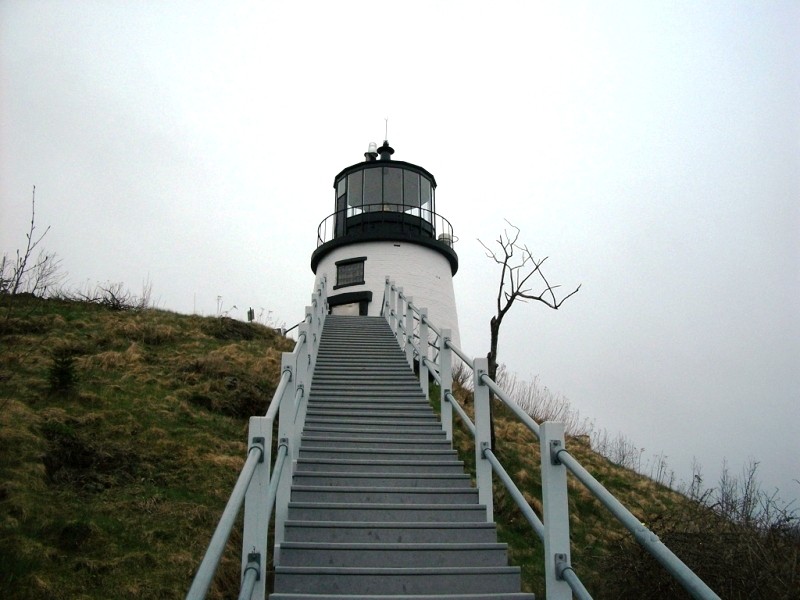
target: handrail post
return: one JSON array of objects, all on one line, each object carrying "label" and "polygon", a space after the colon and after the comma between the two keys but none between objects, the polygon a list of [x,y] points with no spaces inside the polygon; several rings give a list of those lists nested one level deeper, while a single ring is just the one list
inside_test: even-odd
[{"label": "handrail post", "polygon": [[421,308],[420,313],[419,342],[418,354],[419,352],[419,380],[426,400],[429,394],[429,382],[428,367],[426,361],[429,357],[428,338],[428,325],[426,320],[428,312],[426,308]]},{"label": "handrail post", "polygon": [[409,366],[413,368],[414,360],[414,314],[412,306],[413,301],[413,297],[406,297],[406,307],[404,332],[406,340],[405,345],[405,355]]},{"label": "handrail post", "polygon": [[397,327],[397,321],[398,317],[397,312],[397,289],[395,285],[394,281],[390,281],[390,285],[389,306],[391,319],[390,320],[390,325],[393,333],[396,337]]},{"label": "handrail post", "polygon": [[487,522],[493,522],[492,470],[491,463],[484,456],[483,451],[491,447],[490,398],[489,388],[482,380],[482,375],[488,375],[488,358],[474,358],[474,398],[475,430],[476,479],[479,495],[479,503],[486,505],[486,512]]},{"label": "handrail post", "polygon": [[452,443],[453,437],[453,407],[447,395],[452,392],[452,351],[447,344],[451,337],[451,329],[442,329],[439,339],[439,355],[441,387],[441,398],[440,402],[442,425],[446,435],[446,439]]},{"label": "handrail post", "polygon": [[311,315],[310,340],[313,348],[314,348],[312,356],[312,369],[315,365],[317,352],[316,352],[319,342],[319,333],[321,329],[321,302],[316,293],[312,297]]},{"label": "handrail post", "polygon": [[395,336],[403,349],[403,345],[404,339],[401,339],[401,331],[405,323],[404,314],[404,303],[405,299],[403,293],[403,288],[399,287],[397,290],[397,306],[396,310],[397,320],[397,325],[395,331]]},{"label": "handrail post", "polygon": [[[306,346],[307,346],[310,359],[309,366],[309,370],[313,370],[315,354],[316,339],[314,334],[315,328],[314,315],[314,306],[305,306],[305,316],[304,321],[306,322],[307,328]],[[299,338],[299,332],[298,334],[298,340]]]},{"label": "handrail post", "polygon": [[385,278],[385,282],[383,300],[383,304],[381,310],[381,316],[382,314],[391,328],[391,310],[390,305],[391,285],[389,276],[387,275]]},{"label": "handrail post", "polygon": [[322,331],[327,313],[327,276],[323,276],[315,293],[314,310],[314,315],[312,320],[313,326],[311,330],[312,352],[311,356],[312,360],[311,365],[313,370],[316,364],[316,359]]},{"label": "handrail post", "polygon": [[309,340],[311,336],[308,325],[304,323],[300,325],[298,336],[305,335],[306,343],[302,346],[297,358],[297,382],[295,388],[302,388],[302,395],[299,400],[299,406],[295,406],[292,412],[293,418],[292,436],[290,446],[290,455],[296,460],[299,456],[299,447],[300,437],[306,417],[308,397],[312,373],[310,344]]},{"label": "handrail post", "polygon": [[546,600],[572,600],[572,592],[568,584],[560,575],[565,565],[570,565],[570,552],[567,474],[565,466],[557,459],[556,453],[564,447],[564,424],[557,422],[545,422],[540,425],[540,444],[544,543],[546,596]]},{"label": "handrail post", "polygon": [[323,314],[326,314],[324,309],[327,305],[327,277],[326,275],[322,277],[319,293],[320,301],[321,299],[320,307],[322,310]]},{"label": "handrail post", "polygon": [[[297,388],[297,355],[293,353],[283,353],[281,371],[290,370],[290,379],[283,394],[279,400],[279,416],[278,435],[279,443],[287,443],[294,438],[295,395]],[[280,559],[280,547],[283,540],[284,530],[284,524],[288,515],[288,507],[291,490],[291,481],[294,469],[294,459],[290,464],[284,467],[281,472],[275,504],[274,553],[274,562],[278,563]],[[288,459],[292,459],[292,449],[289,447]]]},{"label": "handrail post", "polygon": [[271,437],[272,429],[267,417],[254,416],[249,419],[248,441],[249,447],[260,441],[264,447],[262,459],[258,464],[247,490],[245,498],[243,525],[241,574],[242,580],[254,553],[259,553],[259,577],[255,585],[251,600],[264,600],[266,596],[265,585],[266,581],[268,517],[268,508],[263,500],[269,483],[271,464]]}]

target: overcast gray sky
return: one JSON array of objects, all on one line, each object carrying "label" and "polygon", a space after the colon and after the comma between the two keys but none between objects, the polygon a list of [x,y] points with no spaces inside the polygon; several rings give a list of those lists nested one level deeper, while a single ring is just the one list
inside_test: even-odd
[{"label": "overcast gray sky", "polygon": [[507,218],[522,229],[522,238],[539,257],[550,256],[547,274],[556,282],[584,287],[556,313],[537,305],[515,307],[501,332],[500,361],[524,378],[538,377],[601,427],[624,433],[651,454],[663,451],[680,477],[688,474],[693,456],[701,462],[711,485],[725,456],[736,473],[749,458],[758,459],[765,488],[780,487],[783,498],[800,497],[800,316],[800,5],[796,2],[317,2],[0,0],[0,244],[6,253],[24,244],[32,185],[37,186],[37,224],[52,227],[46,245],[61,256],[72,285],[119,280],[137,292],[148,277],[160,308],[216,314],[218,303],[241,319],[249,306],[289,325],[300,319],[314,280],[309,265],[318,223],[333,210],[332,179],[339,170],[362,159],[369,141],[382,142],[386,115],[395,158],[421,165],[436,175],[438,210],[454,224],[461,267],[455,279],[462,342],[469,355],[485,354],[497,274],[476,239],[495,239]]}]

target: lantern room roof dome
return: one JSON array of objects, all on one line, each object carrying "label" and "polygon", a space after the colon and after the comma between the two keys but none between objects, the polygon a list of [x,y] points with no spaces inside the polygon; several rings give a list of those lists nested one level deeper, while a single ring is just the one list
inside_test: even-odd
[{"label": "lantern room roof dome", "polygon": [[[424,168],[409,162],[404,161],[392,160],[390,155],[394,154],[394,150],[388,143],[386,139],[381,147],[377,147],[375,143],[370,143],[368,151],[365,154],[365,160],[354,164],[344,169],[337,174],[334,179],[334,188],[342,177],[359,170],[367,168],[373,168],[391,166],[415,171],[423,175],[430,181],[433,188],[437,187],[434,176]],[[380,159],[376,158],[380,155]]]}]

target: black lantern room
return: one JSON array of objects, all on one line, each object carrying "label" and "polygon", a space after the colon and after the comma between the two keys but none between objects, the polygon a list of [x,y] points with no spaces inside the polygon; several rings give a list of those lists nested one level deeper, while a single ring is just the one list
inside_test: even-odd
[{"label": "black lantern room", "polygon": [[312,255],[311,267],[314,272],[321,258],[333,249],[349,243],[369,241],[405,241],[424,245],[438,250],[449,260],[453,275],[458,269],[458,258],[452,247],[454,239],[451,223],[436,213],[435,194],[436,184],[434,176],[423,168],[407,162],[392,160],[393,150],[386,140],[378,149],[373,142],[365,156],[366,160],[344,169],[334,178],[335,200],[335,211],[319,225],[317,249]]}]

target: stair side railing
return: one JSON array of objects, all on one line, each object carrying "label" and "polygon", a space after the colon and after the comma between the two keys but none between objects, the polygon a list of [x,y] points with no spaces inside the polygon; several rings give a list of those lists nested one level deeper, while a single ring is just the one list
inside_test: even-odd
[{"label": "stair side railing", "polygon": [[[701,600],[719,600],[719,596],[706,584],[575,459],[565,447],[564,423],[550,422],[538,423],[519,406],[488,374],[488,360],[484,357],[469,358],[452,340],[450,330],[437,328],[429,321],[426,309],[417,307],[390,278],[386,277],[382,313],[394,331],[403,331],[398,340],[407,357],[410,351],[419,363],[420,378],[425,374],[426,383],[420,383],[425,389],[428,373],[440,386],[442,424],[448,440],[453,440],[453,412],[457,415],[474,439],[476,462],[476,482],[480,503],[486,506],[487,521],[493,521],[492,473],[500,480],[544,545],[546,600],[588,600],[592,598],[571,564],[569,534],[567,471],[571,472],[611,513],[658,562],[695,598]],[[491,447],[490,398],[493,392],[536,437],[540,442],[543,520],[539,518],[502,465]],[[452,393],[454,354],[473,372],[474,423]],[[429,331],[436,335],[436,359],[429,358]],[[416,327],[420,336],[412,335]]]},{"label": "stair side railing", "polygon": [[[244,505],[240,600],[264,600],[266,596],[266,578],[268,559],[268,533],[273,511],[275,515],[274,533],[275,561],[279,552],[287,513],[293,467],[298,455],[299,439],[305,417],[311,378],[316,361],[318,345],[327,312],[326,278],[322,277],[313,295],[311,305],[305,308],[305,316],[298,327],[298,338],[293,351],[283,353],[280,379],[264,416],[252,416],[249,421],[247,458],[216,528],[187,595],[187,600],[199,600],[206,597],[240,509]],[[272,458],[274,422],[278,417],[278,436],[274,464]]]}]

